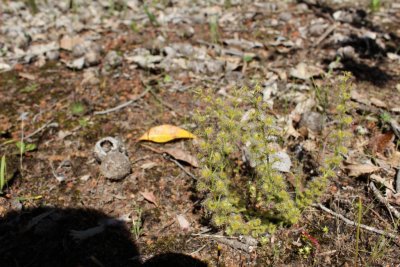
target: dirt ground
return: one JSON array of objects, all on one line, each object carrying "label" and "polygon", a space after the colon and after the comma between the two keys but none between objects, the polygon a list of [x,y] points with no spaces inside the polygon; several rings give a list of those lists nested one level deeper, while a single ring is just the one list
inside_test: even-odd
[{"label": "dirt ground", "polygon": [[[399,152],[400,129],[398,122],[400,107],[400,4],[395,1],[384,1],[376,8],[372,8],[369,1],[130,1],[3,1],[0,6],[0,155],[6,157],[6,184],[0,197],[0,266],[351,266],[399,266],[400,241],[398,229],[400,197]],[[306,156],[297,168],[317,169],[320,150],[316,149],[324,140],[325,129],[318,130],[318,121],[308,120],[301,127],[299,121],[311,112],[326,114],[329,126],[338,92],[336,85],[343,70],[352,73],[351,109],[348,113],[353,117],[352,134],[345,163],[337,172],[320,202],[336,214],[330,214],[316,205],[306,209],[299,224],[281,228],[268,238],[267,244],[248,245],[242,237],[229,238],[219,229],[212,228],[202,207],[202,196],[194,190],[199,169],[155,151],[174,147],[196,157],[195,140],[179,140],[163,144],[136,141],[142,134],[156,125],[171,124],[195,133],[197,126],[191,117],[205,106],[195,95],[196,88],[212,89],[214,96],[229,97],[231,89],[260,84],[264,89],[264,97],[276,119],[289,129],[285,148],[292,157],[297,147],[302,147]],[[93,153],[96,142],[105,137],[114,137],[122,140],[131,164],[131,173],[122,180],[114,181],[105,178]],[[115,110],[108,110],[131,100],[131,104]],[[357,227],[361,223],[383,233]],[[382,199],[372,190],[371,181],[377,187]],[[334,86],[330,88],[319,94],[328,83]]]}]

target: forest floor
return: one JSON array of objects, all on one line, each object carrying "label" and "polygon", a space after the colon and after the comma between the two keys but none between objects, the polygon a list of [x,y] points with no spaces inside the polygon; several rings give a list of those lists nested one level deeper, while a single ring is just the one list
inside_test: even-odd
[{"label": "forest floor", "polygon": [[[122,1],[2,1],[0,6],[0,156],[5,155],[7,181],[0,196],[0,266],[173,266],[229,266],[396,266],[400,264],[399,204],[400,128],[398,124],[400,105],[400,3],[385,1],[373,9],[368,1],[145,1],[130,0]],[[352,73],[351,103],[352,135],[346,160],[336,174],[320,202],[336,214],[329,214],[316,205],[306,209],[299,223],[280,229],[270,237],[267,244],[249,244],[237,237],[231,238],[211,226],[202,207],[202,197],[195,191],[199,168],[157,152],[172,149],[184,151],[186,157],[196,155],[195,141],[179,140],[163,144],[136,141],[152,127],[165,124],[175,125],[194,133],[198,127],[191,117],[205,106],[195,95],[196,89],[211,89],[215,97],[229,97],[233,88],[262,86],[264,97],[276,119],[288,131],[284,148],[293,158],[297,147],[305,156],[298,168],[318,169],[321,144],[332,121],[340,76],[344,70]],[[95,145],[103,137],[116,137],[124,143],[131,165],[131,174],[115,182],[105,178],[93,153]],[[133,104],[114,110],[107,110],[129,101]],[[380,233],[361,228],[360,224],[368,225]],[[343,216],[355,224],[347,224]],[[379,189],[374,194],[373,184]]]}]

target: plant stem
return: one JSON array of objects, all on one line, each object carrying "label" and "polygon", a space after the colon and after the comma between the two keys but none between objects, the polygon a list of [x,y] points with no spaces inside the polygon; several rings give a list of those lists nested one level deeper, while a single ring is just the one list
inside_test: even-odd
[{"label": "plant stem", "polygon": [[355,266],[357,266],[358,256],[359,248],[359,244],[360,228],[362,216],[362,203],[361,198],[359,198],[358,207],[358,216],[356,232],[356,244],[355,261]]}]

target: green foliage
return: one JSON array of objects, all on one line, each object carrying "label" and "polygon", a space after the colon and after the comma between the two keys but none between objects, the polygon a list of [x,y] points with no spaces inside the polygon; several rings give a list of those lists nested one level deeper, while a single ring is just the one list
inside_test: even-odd
[{"label": "green foliage", "polygon": [[245,54],[243,57],[244,62],[249,63],[247,62],[251,62],[254,58],[254,56],[250,54]]},{"label": "green foliage", "polygon": [[89,124],[89,118],[82,118],[78,120],[80,126],[83,127],[87,127]]},{"label": "green foliage", "polygon": [[305,259],[306,259],[310,256],[312,251],[312,247],[308,245],[307,245],[300,247],[298,253]]},{"label": "green foliage", "polygon": [[381,1],[379,0],[371,0],[370,3],[370,7],[373,12],[379,11],[379,10],[381,6]]},{"label": "green foliage", "polygon": [[147,5],[143,5],[144,11],[150,21],[151,24],[156,27],[160,25],[159,24],[157,20],[155,14],[150,11]]},{"label": "green foliage", "polygon": [[35,0],[27,0],[26,3],[32,13],[35,14],[39,12],[39,10],[37,4]]},{"label": "green foliage", "polygon": [[36,91],[38,88],[38,84],[34,83],[29,85],[28,85],[20,90],[21,93],[30,93]]},{"label": "green foliage", "polygon": [[134,32],[138,33],[140,31],[138,26],[136,22],[132,20],[132,22],[130,24],[130,29]]},{"label": "green foliage", "polygon": [[337,123],[336,127],[329,136],[328,141],[330,141],[327,145],[328,151],[332,151],[333,153],[325,158],[320,170],[321,175],[317,178],[309,182],[308,186],[304,191],[299,193],[296,200],[296,204],[302,209],[304,209],[321,196],[328,183],[328,178],[335,176],[335,169],[337,169],[343,160],[343,155],[347,154],[347,143],[352,134],[347,130],[352,122],[352,117],[347,115],[349,109],[350,92],[352,85],[350,82],[351,74],[346,71],[340,78],[339,84],[334,88],[338,93],[338,102],[336,106],[336,110],[337,112],[333,119]]},{"label": "green foliage", "polygon": [[87,109],[85,105],[81,102],[74,102],[70,105],[70,109],[72,114],[77,116],[82,115],[85,113],[86,113]]},{"label": "green foliage", "polygon": [[19,141],[15,143],[17,144],[16,145],[19,150],[21,155],[25,154],[27,152],[35,150],[38,147],[34,144],[31,144]]},{"label": "green foliage", "polygon": [[380,114],[380,120],[384,123],[382,124],[386,123],[390,123],[391,119],[392,119],[390,114],[388,112],[384,112]]},{"label": "green foliage", "polygon": [[5,155],[3,155],[0,162],[0,193],[4,193],[2,192],[4,185],[5,187],[6,181],[6,159]]},{"label": "green foliage", "polygon": [[139,207],[139,209],[137,209],[137,218],[136,220],[132,220],[132,223],[131,232],[134,237],[135,240],[139,239],[139,238],[142,234],[143,230],[142,225],[142,221],[141,217],[142,215],[142,211]]},{"label": "green foliage", "polygon": [[271,157],[275,152],[276,143],[282,142],[284,134],[273,117],[268,115],[267,105],[263,101],[261,88],[257,86],[253,89],[245,87],[235,90],[229,99],[213,98],[213,93],[201,91],[199,95],[207,106],[204,112],[199,112],[195,117],[199,128],[196,134],[202,138],[199,145],[199,157],[201,161],[201,173],[197,183],[197,191],[205,193],[204,207],[211,219],[212,224],[216,227],[224,229],[228,235],[243,234],[259,237],[268,232],[273,232],[279,225],[290,225],[298,222],[302,210],[307,207],[319,198],[325,190],[329,178],[335,175],[334,170],[342,161],[341,155],[346,153],[344,142],[348,135],[346,128],[352,121],[346,114],[347,104],[350,96],[347,84],[349,77],[346,73],[339,86],[340,94],[340,100],[337,107],[338,112],[335,118],[338,122],[338,127],[331,135],[332,142],[327,146],[334,151],[326,160],[320,171],[321,175],[308,183],[303,191],[299,185],[293,190],[289,190],[289,185],[284,175],[272,167],[274,162]]},{"label": "green foliage", "polygon": [[214,43],[218,43],[220,38],[219,33],[218,18],[215,14],[214,16],[211,16],[209,22],[209,27],[211,42]]}]

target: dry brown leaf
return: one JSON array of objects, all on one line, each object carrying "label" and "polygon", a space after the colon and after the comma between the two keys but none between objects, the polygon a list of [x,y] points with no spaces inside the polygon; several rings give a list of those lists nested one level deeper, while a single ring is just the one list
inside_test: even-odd
[{"label": "dry brown leaf", "polygon": [[198,160],[187,152],[177,148],[166,148],[168,149],[163,149],[163,151],[171,156],[177,160],[183,161],[193,166],[194,167],[198,168],[199,166]]},{"label": "dry brown leaf", "polygon": [[66,156],[64,155],[50,155],[48,158],[49,161],[62,161],[66,159]]},{"label": "dry brown leaf", "polygon": [[75,45],[83,43],[84,40],[80,37],[79,36],[71,37],[67,35],[65,35],[61,38],[60,43],[60,48],[68,51],[72,51],[72,50]]},{"label": "dry brown leaf", "polygon": [[145,199],[151,203],[153,203],[157,208],[158,206],[158,204],[155,196],[153,192],[147,191],[147,189],[143,192],[139,192],[144,198]]},{"label": "dry brown leaf", "polygon": [[371,149],[373,154],[379,153],[382,154],[386,149],[390,149],[394,144],[393,143],[394,137],[395,137],[393,132],[386,132],[388,133],[380,134],[379,134],[372,138],[369,143],[369,148]]},{"label": "dry brown leaf", "polygon": [[348,171],[348,175],[351,177],[358,177],[365,174],[370,174],[380,169],[379,167],[373,165],[365,164],[350,164],[344,167]]},{"label": "dry brown leaf", "polygon": [[393,180],[392,182],[388,181],[380,176],[375,174],[372,174],[370,177],[372,180],[377,182],[383,185],[388,189],[389,189],[393,192],[395,192],[395,190],[393,186]]},{"label": "dry brown leaf", "polygon": [[368,96],[362,93],[355,90],[352,90],[350,94],[351,94],[351,99],[357,102],[368,106],[370,105],[370,101],[368,100]]},{"label": "dry brown leaf", "polygon": [[390,190],[386,190],[386,197],[391,204],[393,204],[400,205],[400,193],[394,193]]},{"label": "dry brown leaf", "polygon": [[372,105],[373,105],[380,108],[387,108],[387,107],[386,103],[381,100],[380,100],[376,98],[372,97],[370,100]]},{"label": "dry brown leaf", "polygon": [[292,124],[292,122],[290,121],[287,126],[286,132],[286,136],[291,137],[289,136],[293,136],[296,139],[300,137],[302,135],[297,131],[296,131]]},{"label": "dry brown leaf", "polygon": [[153,162],[148,162],[143,164],[140,166],[143,170],[145,170],[153,168],[158,165],[157,163]]},{"label": "dry brown leaf", "polygon": [[387,160],[389,161],[387,161],[389,165],[393,168],[398,168],[400,165],[400,152],[398,151],[393,151],[395,152],[391,155],[390,159]]},{"label": "dry brown leaf", "polygon": [[9,118],[5,116],[0,114],[0,133],[3,132],[5,132],[11,128],[12,124],[10,122]]},{"label": "dry brown leaf", "polygon": [[29,80],[36,80],[36,76],[32,74],[20,72],[19,74],[18,72],[19,77]]}]

